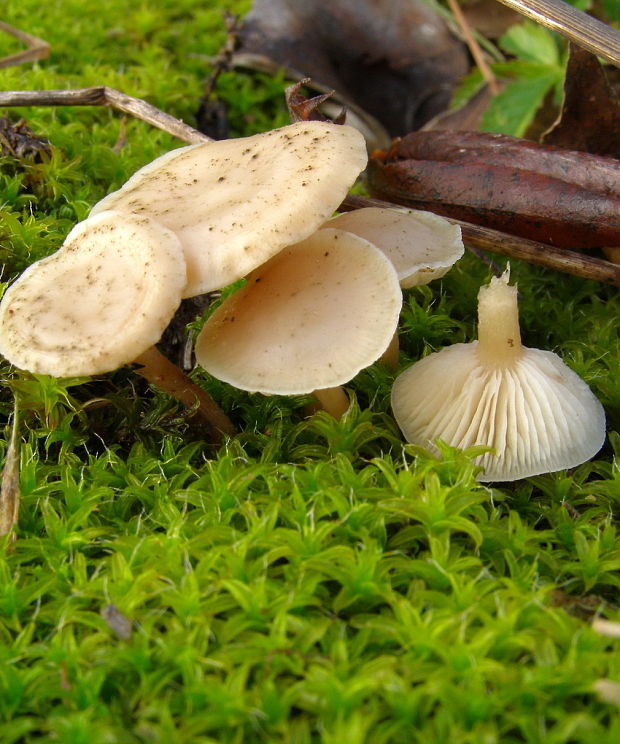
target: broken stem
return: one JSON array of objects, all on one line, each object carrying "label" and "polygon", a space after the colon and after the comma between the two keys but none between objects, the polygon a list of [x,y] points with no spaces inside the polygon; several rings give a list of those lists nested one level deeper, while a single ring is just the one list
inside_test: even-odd
[{"label": "broken stem", "polygon": [[224,434],[232,436],[236,435],[236,428],[219,406],[206,391],[196,384],[180,369],[168,359],[156,347],[152,347],[133,361],[140,366],[134,370],[152,384],[189,407],[197,406],[196,412],[220,434]]}]

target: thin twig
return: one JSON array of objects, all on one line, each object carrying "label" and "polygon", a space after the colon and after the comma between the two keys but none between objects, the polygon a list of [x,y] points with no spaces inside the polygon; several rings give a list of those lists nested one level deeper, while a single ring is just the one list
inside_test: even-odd
[{"label": "thin twig", "polygon": [[178,119],[164,112],[143,100],[129,96],[117,90],[104,86],[97,86],[84,89],[16,91],[0,92],[0,106],[12,107],[17,106],[108,106],[144,121],[190,144],[210,141],[210,138]]},{"label": "thin twig", "polygon": [[[458,220],[450,219],[450,221],[461,226],[464,244],[495,253],[505,255],[561,272],[614,285],[620,286],[620,265],[584,254],[529,240]],[[394,208],[394,203],[359,196],[349,195],[339,209],[346,211],[366,207]]]},{"label": "thin twig", "polygon": [[20,30],[0,21],[0,31],[4,32],[25,43],[29,47],[25,50],[0,59],[0,68],[4,68],[49,57],[51,46],[43,40]]},{"label": "thin twig", "polygon": [[208,100],[213,93],[220,75],[230,69],[232,58],[240,43],[240,34],[242,25],[239,16],[232,14],[229,10],[224,10],[224,18],[227,34],[225,43],[217,55],[212,61],[212,71],[205,82],[203,94],[203,100]]},{"label": "thin twig", "polygon": [[481,48],[472,32],[471,28],[457,1],[458,0],[448,0],[448,4],[458,24],[474,60],[483,77],[486,81],[489,87],[490,92],[495,96],[500,92],[496,78],[493,72],[487,63]]}]

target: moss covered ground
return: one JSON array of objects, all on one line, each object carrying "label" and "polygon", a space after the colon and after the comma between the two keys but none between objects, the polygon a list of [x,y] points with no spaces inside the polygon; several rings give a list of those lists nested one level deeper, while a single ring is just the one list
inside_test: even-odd
[{"label": "moss covered ground", "polygon": [[[620,711],[595,692],[600,678],[620,683],[620,641],[599,636],[590,625],[595,616],[619,621],[620,541],[617,534],[620,503],[620,355],[617,289],[513,261],[511,274],[520,287],[523,339],[530,346],[554,350],[591,385],[607,411],[609,437],[596,459],[572,470],[527,479],[496,488],[480,485],[470,455],[444,447],[441,458],[404,444],[388,409],[393,372],[378,364],[362,372],[348,387],[356,402],[340,423],[325,414],[304,417],[305,399],[255,396],[232,389],[197,370],[193,377],[218,400],[242,432],[216,450],[208,444],[182,408],[125,370],[96,379],[62,381],[16,373],[4,362],[0,368],[1,455],[5,454],[15,394],[21,410],[21,509],[16,542],[0,541],[0,742],[83,744],[237,744],[259,742],[295,744],[448,744],[600,744],[620,741]],[[162,0],[158,2],[5,0],[4,20],[51,43],[50,59],[0,70],[3,90],[111,86],[193,123],[204,79],[225,35],[221,3],[210,0]],[[12,110],[55,146],[51,161],[28,164],[4,157],[0,165],[0,260],[5,281],[59,247],[68,230],[107,192],[121,185],[135,169],[179,143],[165,133],[104,108],[37,108]],[[469,254],[443,280],[406,293],[401,325],[402,367],[435,349],[474,337],[477,289],[490,275],[489,266]],[[286,123],[281,80],[232,71],[221,76],[215,93],[228,105],[233,137]],[[19,50],[20,44],[0,34],[0,56]],[[243,13],[249,2],[228,4]]]}]

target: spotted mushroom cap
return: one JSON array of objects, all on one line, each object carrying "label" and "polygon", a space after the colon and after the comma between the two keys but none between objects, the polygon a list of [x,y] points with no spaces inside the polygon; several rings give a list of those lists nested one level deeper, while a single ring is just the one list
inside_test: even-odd
[{"label": "spotted mushroom cap", "polygon": [[197,340],[196,359],[212,375],[241,389],[274,394],[301,394],[346,383],[362,369],[379,358],[388,345],[396,329],[402,298],[396,273],[389,260],[372,244],[350,233],[333,229],[320,230],[300,243],[286,248],[248,276],[246,285],[229,297],[207,321]]},{"label": "spotted mushroom cap", "polygon": [[386,254],[395,265],[402,288],[409,288],[427,283],[446,274],[457,260],[462,257],[464,250],[460,228],[444,218],[427,211],[398,208],[383,208],[367,207],[338,215],[327,222],[325,226],[349,231],[372,242]]},{"label": "spotted mushroom cap", "polygon": [[222,287],[245,276],[284,247],[307,237],[332,215],[368,161],[364,138],[355,128],[308,120],[250,137],[219,141],[189,146],[167,154],[135,173],[121,189],[107,196],[92,209],[91,216],[107,208],[148,215],[175,232],[183,245],[188,269],[188,284],[183,295],[188,297]]},{"label": "spotted mushroom cap", "polygon": [[146,217],[106,211],[75,225],[58,252],[33,264],[7,289],[0,304],[0,352],[17,367],[36,373],[62,377],[98,374],[113,370],[132,361],[159,340],[180,302],[186,279],[183,251],[173,232]]},{"label": "spotted mushroom cap", "polygon": [[457,344],[430,355],[414,364],[396,379],[392,393],[392,406],[395,418],[406,439],[410,442],[433,448],[434,439],[440,438],[450,445],[461,448],[482,445],[494,448],[494,452],[475,459],[485,470],[478,478],[483,481],[508,481],[576,466],[594,456],[602,446],[605,436],[605,417],[603,408],[586,383],[553,352],[522,347],[517,322],[516,287],[507,285],[507,277],[492,280],[491,286],[482,288],[479,303],[479,341],[468,344]]}]

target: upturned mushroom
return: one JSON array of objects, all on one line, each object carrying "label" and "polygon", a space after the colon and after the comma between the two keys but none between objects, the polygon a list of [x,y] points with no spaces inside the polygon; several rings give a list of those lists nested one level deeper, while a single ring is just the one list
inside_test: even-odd
[{"label": "upturned mushroom", "polygon": [[459,226],[438,215],[427,211],[399,208],[365,207],[337,215],[328,221],[324,226],[349,231],[373,243],[391,260],[397,272],[401,288],[409,288],[425,284],[446,274],[464,253],[464,247]]},{"label": "upturned mushroom", "polygon": [[475,459],[485,470],[478,478],[482,481],[508,481],[576,466],[594,456],[602,446],[605,436],[605,416],[602,406],[585,382],[552,352],[524,347],[521,342],[518,317],[517,288],[509,285],[507,272],[480,289],[478,311],[478,341],[468,344],[457,344],[430,355],[414,364],[396,379],[392,394],[392,408],[398,424],[409,442],[432,447],[435,439],[439,438],[460,449],[482,444],[495,450]]},{"label": "upturned mushroom", "polygon": [[368,161],[363,136],[353,127],[320,121],[302,121],[282,128],[249,137],[191,145],[168,153],[136,172],[121,189],[108,195],[93,208],[91,215],[110,209],[149,216],[174,232],[182,244],[187,265],[187,283],[182,296],[189,297],[223,287],[243,277],[284,248],[309,236],[332,215]]},{"label": "upturned mushroom", "polygon": [[[460,227],[439,216],[429,212],[402,208],[385,208],[367,207],[338,215],[327,222],[324,227],[331,227],[351,232],[373,243],[391,260],[397,272],[400,284],[403,289],[426,284],[445,275],[463,254],[464,250]],[[397,368],[399,355],[399,341],[397,331],[381,360],[393,369]]]},{"label": "upturned mushroom", "polygon": [[56,253],[31,265],[6,291],[0,305],[0,351],[14,366],[34,373],[63,377],[101,374],[133,362],[138,365],[137,371],[159,387],[189,405],[199,403],[205,416],[215,428],[226,433],[234,433],[232,424],[205,391],[195,385],[154,348],[177,308],[187,281],[184,254],[178,239],[171,230],[144,216],[105,211],[76,225]]},{"label": "upturned mushroom", "polygon": [[207,321],[197,339],[196,356],[198,363],[212,375],[241,389],[270,394],[299,394],[314,393],[326,410],[338,418],[348,406],[348,400],[339,387],[379,358],[395,332],[402,301],[397,275],[390,261],[371,243],[350,233],[330,228],[319,230],[304,241],[288,247],[250,274],[245,285],[228,298]]}]

